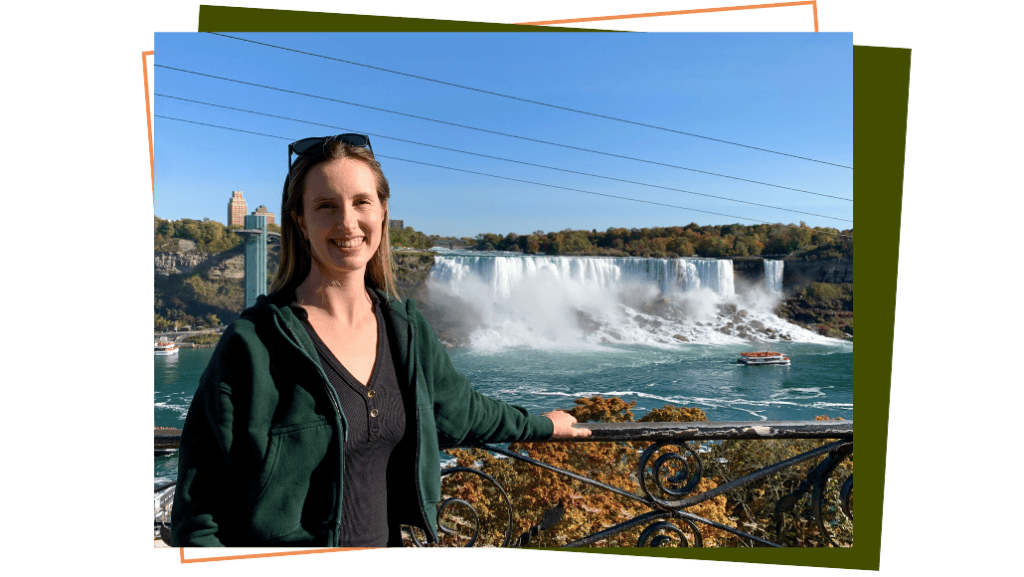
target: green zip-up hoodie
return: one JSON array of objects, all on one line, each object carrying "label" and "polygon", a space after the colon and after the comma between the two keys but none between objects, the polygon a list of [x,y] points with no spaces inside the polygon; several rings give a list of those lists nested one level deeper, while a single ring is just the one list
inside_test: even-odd
[{"label": "green zip-up hoodie", "polygon": [[[172,513],[172,546],[336,546],[341,513],[346,421],[311,340],[289,306],[294,295],[261,296],[222,336],[188,411],[180,441],[178,479]],[[413,300],[397,301],[377,291],[394,357],[409,419],[405,438],[395,449],[388,468],[388,521],[394,543],[395,529],[402,524],[424,528],[431,542],[436,539],[436,509],[440,496],[439,445],[479,442],[509,442],[551,438],[554,429],[549,419],[474,392],[466,378],[454,369],[447,354]]]}]

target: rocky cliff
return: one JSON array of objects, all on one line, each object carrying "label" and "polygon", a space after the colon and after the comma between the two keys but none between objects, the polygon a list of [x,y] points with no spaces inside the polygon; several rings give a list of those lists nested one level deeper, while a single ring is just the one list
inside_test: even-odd
[{"label": "rocky cliff", "polygon": [[853,283],[853,259],[823,259],[806,261],[800,260],[785,260],[783,276],[783,289],[803,289],[814,283],[845,284]]},{"label": "rocky cliff", "polygon": [[430,252],[404,251],[394,251],[393,257],[399,294],[404,298],[411,297],[424,302],[424,283],[434,263],[434,253]]},{"label": "rocky cliff", "polygon": [[783,302],[775,313],[793,323],[823,335],[835,338],[853,338],[853,283],[834,284],[813,282],[801,289]]},{"label": "rocky cliff", "polygon": [[[788,321],[824,335],[836,338],[848,338],[853,336],[853,259],[824,259],[810,260],[781,258],[784,262],[783,277],[783,291],[787,297],[776,312]],[[733,258],[734,275],[737,282],[745,282],[754,287],[764,284],[764,265],[762,257]]]},{"label": "rocky cliff", "polygon": [[[783,290],[791,294],[801,290],[809,286],[813,283],[846,284],[853,283],[853,259],[788,260],[784,259],[783,280]],[[764,265],[762,257],[739,257],[732,259],[735,278],[756,285],[764,282]]]},{"label": "rocky cliff", "polygon": [[199,253],[157,252],[155,255],[155,274],[159,276],[168,276],[172,274],[182,274],[191,273],[195,268],[208,260],[212,255],[208,253]]},{"label": "rocky cliff", "polygon": [[[211,313],[215,314],[225,324],[238,318],[244,304],[244,246],[240,245],[219,253],[205,253],[197,251],[193,242],[180,239],[172,239],[179,242],[175,245],[163,245],[160,252],[154,253],[155,313],[168,318],[183,314],[200,319]],[[279,245],[271,242],[268,246],[268,280],[273,278],[279,262]]]}]

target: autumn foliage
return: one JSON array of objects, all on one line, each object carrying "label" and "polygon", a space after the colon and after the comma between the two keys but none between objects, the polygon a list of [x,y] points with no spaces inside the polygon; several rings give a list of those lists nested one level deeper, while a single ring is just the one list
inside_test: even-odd
[{"label": "autumn foliage", "polygon": [[605,232],[566,229],[559,232],[535,231],[529,234],[508,233],[505,237],[490,232],[477,235],[474,248],[478,250],[522,252],[528,254],[628,256],[662,258],[689,257],[695,256],[717,258],[769,255],[790,255],[811,260],[826,258],[853,258],[852,229],[842,230],[826,227],[811,227],[802,222],[798,224],[768,224],[748,225],[738,224],[701,226],[694,223],[684,226],[659,227],[638,229],[608,228]]},{"label": "autumn foliage", "polygon": [[[558,547],[653,511],[642,502],[512,458],[499,458],[481,449],[452,449],[459,467],[473,468],[493,478],[504,489],[513,506],[512,542],[535,527],[527,545],[533,547]],[[825,544],[810,513],[809,491],[788,514],[777,514],[774,509],[779,499],[794,490],[820,457],[685,509],[690,513],[719,524],[786,545],[821,546]],[[664,486],[680,488],[692,478],[698,455],[704,470],[696,487],[684,495],[662,494],[650,480],[651,466],[646,476],[653,495],[669,502],[710,490],[721,484],[824,443],[818,440],[731,441],[690,444],[692,452],[674,444],[664,447],[647,463],[652,464],[662,455],[675,452],[679,458],[666,457],[663,469]],[[643,495],[636,470],[640,457],[652,442],[549,442],[512,444],[509,449],[530,458],[575,473],[635,495]],[[501,546],[510,513],[499,488],[476,473],[463,472],[444,476],[443,497],[458,499],[441,516],[441,526],[457,529],[461,537],[442,535],[442,545],[465,545],[467,527],[474,526],[472,504],[481,524],[476,546]],[[597,396],[578,400],[570,413],[581,422],[633,422],[635,403]],[[852,456],[831,476],[832,507],[826,506],[833,534],[842,546],[852,544],[852,525],[838,512],[837,497],[840,485],[852,471]],[[708,420],[701,409],[666,406],[643,415],[639,422],[687,422]],[[706,524],[698,522],[704,547],[749,546],[756,544]],[[595,543],[591,546],[635,547],[643,530],[656,521],[652,519]],[[551,529],[536,531],[543,514],[559,506],[565,508],[561,520]],[[684,521],[673,522],[684,532],[690,547],[695,545],[696,537]],[[675,546],[680,544],[677,536],[663,532]]]}]

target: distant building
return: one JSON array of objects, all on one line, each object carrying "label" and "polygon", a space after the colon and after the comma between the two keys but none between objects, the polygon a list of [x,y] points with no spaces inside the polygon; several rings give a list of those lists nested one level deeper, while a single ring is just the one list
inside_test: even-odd
[{"label": "distant building", "polygon": [[242,191],[233,191],[232,196],[228,204],[228,226],[236,225],[240,226],[244,225],[244,218],[248,213],[246,200],[244,200]]},{"label": "distant building", "polygon": [[389,220],[389,227],[392,229],[400,230],[404,228],[404,220]]},{"label": "distant building", "polygon": [[260,205],[256,210],[252,212],[252,215],[259,215],[266,216],[266,224],[275,224],[274,213],[269,212],[265,205]]}]

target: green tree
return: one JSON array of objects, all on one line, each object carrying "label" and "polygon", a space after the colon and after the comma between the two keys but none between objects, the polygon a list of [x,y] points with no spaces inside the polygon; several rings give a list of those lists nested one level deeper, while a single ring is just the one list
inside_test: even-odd
[{"label": "green tree", "polygon": [[651,248],[651,257],[658,258],[665,258],[668,256],[667,251],[667,245],[668,239],[664,237],[658,237],[652,239],[650,244]]},{"label": "green tree", "polygon": [[172,322],[158,313],[154,313],[154,329],[157,331],[164,331],[171,327],[173,324]]},{"label": "green tree", "polygon": [[540,250],[540,242],[538,236],[534,235],[529,235],[526,241],[525,252],[529,254],[537,254]]},{"label": "green tree", "polygon": [[667,243],[667,248],[668,252],[674,255],[682,257],[689,257],[695,255],[695,248],[685,236],[677,236]]},{"label": "green tree", "polygon": [[155,233],[160,236],[166,238],[170,238],[174,237],[175,231],[174,223],[170,221],[161,219],[155,217]]},{"label": "green tree", "polygon": [[574,231],[568,230],[563,232],[564,243],[560,253],[579,254],[593,250],[593,246],[589,240],[586,232],[582,231]]},{"label": "green tree", "polygon": [[695,248],[698,255],[703,257],[716,258],[725,256],[727,246],[721,237],[711,236],[706,236],[698,242]]}]

